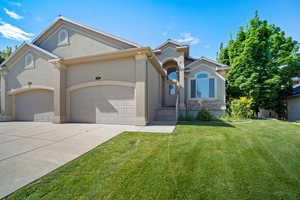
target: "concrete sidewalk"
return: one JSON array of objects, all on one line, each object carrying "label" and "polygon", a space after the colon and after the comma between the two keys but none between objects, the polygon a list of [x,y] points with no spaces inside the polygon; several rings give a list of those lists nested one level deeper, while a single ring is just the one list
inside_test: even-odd
[{"label": "concrete sidewalk", "polygon": [[46,174],[85,153],[115,136],[125,131],[157,132],[162,133],[169,133],[173,131],[175,127],[175,123],[171,123],[166,125],[162,123],[156,123],[149,126],[108,125],[96,124],[58,124],[46,123],[24,122],[0,122],[0,198],[9,194]]}]

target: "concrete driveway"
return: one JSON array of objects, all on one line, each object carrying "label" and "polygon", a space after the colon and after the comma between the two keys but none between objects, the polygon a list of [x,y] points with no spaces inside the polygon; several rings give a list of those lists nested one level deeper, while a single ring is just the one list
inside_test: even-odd
[{"label": "concrete driveway", "polygon": [[161,132],[170,133],[175,128],[174,124],[166,125],[158,124],[150,126],[143,126],[112,125],[90,124],[57,124],[45,123],[23,122],[0,122],[0,198],[5,196],[13,192],[23,186],[37,179],[53,170],[74,159],[115,136],[125,131]]}]

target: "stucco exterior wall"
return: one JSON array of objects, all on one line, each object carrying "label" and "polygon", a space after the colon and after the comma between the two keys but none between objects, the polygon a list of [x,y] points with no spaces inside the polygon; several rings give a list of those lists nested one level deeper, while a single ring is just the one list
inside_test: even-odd
[{"label": "stucco exterior wall", "polygon": [[[185,97],[188,111],[196,111],[200,110],[204,108],[209,110],[212,111],[220,111],[225,110],[226,106],[225,101],[225,81],[216,74],[215,69],[213,66],[209,66],[205,64],[201,63],[199,64],[193,67],[193,68],[191,72],[185,74]],[[215,98],[199,99],[191,99],[191,86],[190,79],[194,77],[197,73],[201,73],[202,72],[207,73],[211,76],[215,78]]]},{"label": "stucco exterior wall", "polygon": [[148,78],[147,76],[148,94],[148,121],[153,121],[155,117],[156,111],[161,105],[160,103],[161,101],[161,92],[160,88],[162,83],[161,76],[159,73],[149,61],[148,60],[147,66]]},{"label": "stucco exterior wall", "polygon": [[288,108],[288,120],[291,121],[300,121],[300,96],[296,96],[298,97],[290,97],[287,102]]},{"label": "stucco exterior wall", "polygon": [[135,82],[136,79],[135,74],[135,61],[133,57],[129,57],[131,58],[126,58],[107,61],[103,61],[73,65],[67,68],[67,87],[86,82],[95,81],[96,76],[100,76],[102,81],[106,80],[111,81],[122,81]]},{"label": "stucco exterior wall", "polygon": [[[137,115],[143,114],[138,111],[138,105],[142,106],[146,104],[147,99],[141,97],[141,91],[137,92],[142,88],[146,94],[146,87],[137,87],[137,83],[144,82],[145,84],[145,80],[139,80],[145,71],[140,69],[146,66],[146,61],[144,66],[140,66],[144,62],[138,62],[135,57],[130,57],[126,58],[118,59],[107,61],[102,61],[80,64],[75,64],[67,67],[67,82],[66,87],[70,89],[79,86],[89,83],[93,85],[71,91],[69,95],[67,95],[67,111],[69,120],[76,122],[80,122],[120,124],[139,124]],[[149,68],[151,75],[157,73],[152,65]],[[105,85],[105,83],[112,84],[117,81],[116,85]],[[96,80],[97,76],[102,78],[100,80]],[[147,113],[142,117],[145,119]],[[144,102],[140,102],[141,98]]]},{"label": "stucco exterior wall", "polygon": [[[116,51],[120,49],[124,49],[125,47],[113,41],[95,34],[85,31],[79,29],[70,25],[65,24],[61,26],[51,34],[49,36],[46,40],[43,41],[38,45],[42,48],[59,56],[64,58],[75,57],[81,57],[85,56],[111,52]],[[64,45],[58,45],[58,34],[61,29],[67,30],[68,34],[69,40],[68,44]]]},{"label": "stucco exterior wall", "polygon": [[[54,71],[55,70],[54,65],[48,62],[48,58],[43,55],[37,51],[33,50],[32,48],[21,53],[19,57],[16,59],[17,60],[10,65],[12,66],[8,66],[9,69],[7,75],[7,85],[6,87],[8,91],[12,89],[17,89],[28,85],[29,81],[33,85],[37,85],[50,87],[54,87],[55,84]],[[26,69],[25,68],[25,55],[29,52],[31,52],[33,56],[34,64],[34,68]]]}]

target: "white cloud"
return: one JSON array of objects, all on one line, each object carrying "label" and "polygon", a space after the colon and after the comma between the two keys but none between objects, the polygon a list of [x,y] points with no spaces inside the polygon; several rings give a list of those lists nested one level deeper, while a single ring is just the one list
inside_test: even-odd
[{"label": "white cloud", "polygon": [[16,2],[10,1],[9,4],[12,4],[10,5],[21,7],[22,4],[20,2]]},{"label": "white cloud", "polygon": [[9,18],[10,17],[17,20],[20,19],[24,18],[23,17],[12,11],[10,11],[6,8],[3,8],[3,9],[8,16],[9,14]]},{"label": "white cloud", "polygon": [[195,45],[199,43],[200,41],[200,39],[196,37],[192,36],[192,34],[187,32],[183,32],[185,33],[180,34],[182,38],[175,40],[181,43],[186,43],[191,45]]},{"label": "white cloud", "polygon": [[31,39],[31,37],[35,34],[29,33],[28,33],[24,31],[19,28],[7,23],[3,22],[0,21],[0,33],[6,38],[15,40],[20,41],[26,41]]}]

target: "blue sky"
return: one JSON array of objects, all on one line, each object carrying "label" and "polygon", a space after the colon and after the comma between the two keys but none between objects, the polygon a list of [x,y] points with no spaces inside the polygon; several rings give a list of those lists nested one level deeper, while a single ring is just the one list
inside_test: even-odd
[{"label": "blue sky", "polygon": [[191,45],[191,56],[196,57],[205,56],[209,58],[215,59],[219,46],[220,42],[228,42],[231,33],[235,34],[241,25],[245,25],[254,15],[255,10],[259,10],[259,15],[264,19],[279,26],[285,31],[287,36],[292,36],[295,40],[300,41],[300,5],[299,0],[216,0],[195,0],[185,1],[173,0],[167,1],[159,0],[155,1],[147,0],[123,0],[118,1],[96,0],[75,1],[59,0],[0,0],[0,49],[10,46],[21,44],[23,39],[28,39],[29,41],[40,33],[55,20],[56,17],[60,14],[67,18],[103,31],[113,34],[140,44],[154,48],[164,41],[169,38],[183,42]]}]

